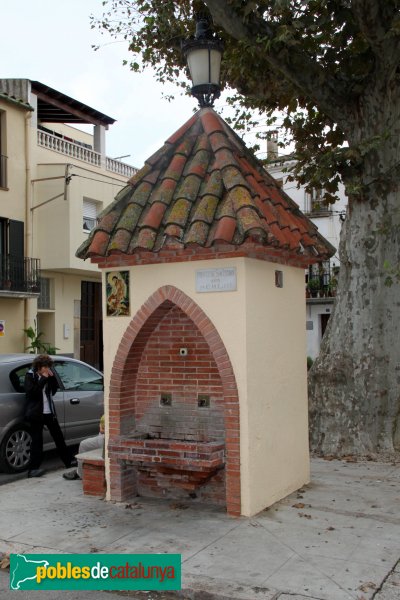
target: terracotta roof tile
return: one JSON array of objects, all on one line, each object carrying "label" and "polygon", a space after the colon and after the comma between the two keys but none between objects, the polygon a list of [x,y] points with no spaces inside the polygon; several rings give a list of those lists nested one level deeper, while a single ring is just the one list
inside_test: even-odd
[{"label": "terracotta roof tile", "polygon": [[120,217],[120,214],[115,210],[105,215],[101,220],[101,227],[99,227],[99,229],[110,233],[114,230],[115,226],[118,221]]},{"label": "terracotta roof tile", "polygon": [[199,191],[201,184],[201,178],[196,175],[191,174],[182,179],[182,180],[177,188],[176,192],[174,196],[176,199],[184,198],[194,202],[198,196]]},{"label": "terracotta roof tile", "polygon": [[197,244],[202,246],[206,245],[208,235],[209,231],[209,226],[205,222],[199,221],[195,221],[190,227],[188,231],[185,235],[183,240],[184,244]]},{"label": "terracotta roof tile", "polygon": [[149,183],[144,181],[139,183],[137,188],[133,192],[131,197],[131,201],[143,207],[146,205],[154,187]]},{"label": "terracotta roof tile", "polygon": [[183,226],[186,224],[189,212],[192,206],[190,201],[184,198],[180,198],[175,201],[171,209],[166,216],[165,224],[169,224],[171,223]]},{"label": "terracotta roof tile", "polygon": [[180,180],[183,172],[183,170],[186,164],[186,156],[179,154],[173,155],[173,157],[164,175],[165,178],[173,179],[177,182]]},{"label": "terracotta roof tile", "polygon": [[236,215],[233,209],[231,198],[226,194],[224,198],[219,203],[216,215],[216,219],[218,219],[218,220],[222,217],[226,216],[231,217],[235,219]]},{"label": "terracotta roof tile", "polygon": [[106,255],[108,245],[110,238],[109,234],[103,231],[96,231],[93,236],[91,243],[91,251],[93,255],[103,256]]},{"label": "terracotta roof tile", "polygon": [[[222,176],[224,185],[227,190],[230,190],[236,186],[248,187],[245,179],[238,167],[233,166],[229,165],[222,169]],[[251,190],[248,191],[251,193]]]},{"label": "terracotta roof tile", "polygon": [[152,204],[146,214],[142,220],[142,225],[143,227],[147,226],[155,230],[157,230],[161,222],[165,212],[166,208],[165,204],[158,202]]},{"label": "terracotta roof tile", "polygon": [[208,224],[212,224],[217,207],[219,201],[217,196],[206,194],[198,201],[192,215],[192,221],[194,222],[198,220],[202,221]]},{"label": "terracotta roof tile", "polygon": [[185,176],[192,174],[199,176],[202,180],[206,174],[209,162],[209,158],[208,154],[206,150],[198,150],[186,167],[184,173]]},{"label": "terracotta roof tile", "polygon": [[236,228],[236,219],[232,217],[224,216],[219,221],[216,227],[214,234],[214,240],[220,240],[228,242],[232,242]]},{"label": "terracotta roof tile", "polygon": [[165,235],[167,236],[174,237],[180,240],[183,236],[184,229],[181,227],[175,224],[169,223],[165,228]]},{"label": "terracotta roof tile", "polygon": [[209,138],[212,149],[215,153],[219,150],[226,148],[231,149],[231,145],[230,141],[227,137],[227,136],[220,132],[215,132],[211,134]]},{"label": "terracotta roof tile", "polygon": [[335,250],[318,232],[314,224],[303,215],[296,204],[277,184],[229,126],[210,108],[202,108],[165,142],[161,149],[153,154],[100,216],[100,222],[77,252],[78,257],[103,257],[115,253],[131,254],[141,251],[156,253],[167,248],[183,249],[187,245],[205,248],[223,244],[232,249],[250,242],[298,255],[311,261],[327,259]]},{"label": "terracotta roof tile", "polygon": [[145,249],[152,250],[156,239],[156,232],[150,229],[146,228],[142,228],[139,233],[137,238],[136,247]]},{"label": "terracotta roof tile", "polygon": [[153,191],[152,195],[149,199],[149,202],[162,202],[167,205],[170,203],[175,191],[177,184],[177,182],[171,179],[163,179],[159,184]]},{"label": "terracotta roof tile", "polygon": [[186,132],[190,131],[191,127],[196,124],[197,120],[197,117],[198,113],[196,113],[173,134],[168,138],[167,143],[174,145],[177,141],[178,141],[184,136]]},{"label": "terracotta roof tile", "polygon": [[248,207],[252,207],[251,210],[256,213],[257,211],[254,210],[254,204],[253,199],[248,189],[243,186],[239,185],[231,189],[228,193],[228,197],[232,204],[233,211],[237,213],[240,209],[246,206]]},{"label": "terracotta roof tile", "polygon": [[220,171],[214,170],[210,175],[205,184],[204,191],[202,190],[203,193],[209,195],[213,195],[220,200],[223,196],[223,186],[222,177]]},{"label": "terracotta roof tile", "polygon": [[171,146],[169,143],[165,143],[162,147],[157,150],[153,155],[146,160],[146,165],[151,166],[157,164],[160,159],[171,150]]},{"label": "terracotta roof tile", "polygon": [[140,170],[135,173],[131,179],[129,179],[128,183],[133,186],[138,182],[142,180],[145,175],[151,171],[151,165],[149,164],[145,164]]},{"label": "terracotta roof tile", "polygon": [[109,243],[108,247],[108,251],[111,252],[115,250],[121,252],[126,253],[127,249],[128,249],[131,238],[130,232],[125,229],[118,229],[113,236]]},{"label": "terracotta roof tile", "polygon": [[121,217],[118,222],[118,227],[123,228],[129,231],[131,231],[135,228],[137,224],[143,209],[140,205],[134,203],[130,203],[123,212]]}]

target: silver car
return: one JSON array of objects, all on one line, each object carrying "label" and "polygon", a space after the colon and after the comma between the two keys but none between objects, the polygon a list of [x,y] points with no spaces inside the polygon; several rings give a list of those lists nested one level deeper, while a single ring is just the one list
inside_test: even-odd
[{"label": "silver car", "polygon": [[[59,389],[54,396],[56,411],[67,445],[75,445],[85,438],[96,435],[99,430],[99,421],[103,413],[104,391],[102,373],[85,363],[68,357],[60,356],[52,356],[54,363],[54,371],[59,383]],[[0,358],[0,470],[10,473],[17,473],[27,469],[30,462],[30,450],[31,438],[28,424],[24,418],[26,403],[24,388],[25,373],[30,368],[34,358],[33,354],[2,354]],[[51,437],[45,428],[43,440],[45,451],[55,447]]]}]

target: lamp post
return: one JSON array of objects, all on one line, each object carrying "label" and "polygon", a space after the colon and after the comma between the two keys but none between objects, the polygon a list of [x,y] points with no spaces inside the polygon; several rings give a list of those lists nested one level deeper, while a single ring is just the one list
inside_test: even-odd
[{"label": "lamp post", "polygon": [[196,31],[195,36],[190,38],[182,43],[182,50],[188,65],[192,82],[191,94],[198,99],[200,107],[213,106],[214,100],[220,96],[220,69],[223,46],[222,41],[217,38],[210,28],[209,19],[203,15],[197,15],[196,20]]}]

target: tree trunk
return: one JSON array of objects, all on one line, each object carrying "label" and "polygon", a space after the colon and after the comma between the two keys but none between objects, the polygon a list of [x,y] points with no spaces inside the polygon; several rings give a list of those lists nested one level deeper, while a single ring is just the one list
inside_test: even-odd
[{"label": "tree trunk", "polygon": [[[384,269],[385,260],[396,268],[400,261],[400,196],[395,173],[399,163],[398,125],[393,123],[390,140],[366,159],[362,180],[367,190],[361,199],[349,198],[348,213],[341,233],[339,286],[334,309],[321,347],[321,351],[309,374],[310,424],[311,447],[319,453],[339,455],[375,453],[400,450],[400,284],[396,280],[390,287],[384,284],[388,274]],[[375,110],[375,123],[379,132],[386,130],[376,116],[382,117],[382,108]],[[385,175],[387,185],[371,184],[377,173]],[[367,139],[373,132],[358,131],[358,139]],[[392,119],[396,112],[392,107]],[[386,122],[387,129],[390,118]]]}]

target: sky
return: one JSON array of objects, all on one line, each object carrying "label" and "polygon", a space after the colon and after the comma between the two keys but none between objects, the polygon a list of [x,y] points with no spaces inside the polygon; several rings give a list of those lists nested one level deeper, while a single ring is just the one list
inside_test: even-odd
[{"label": "sky", "polygon": [[[132,57],[127,48],[128,42],[116,42],[107,34],[102,36],[98,31],[90,28],[90,14],[101,17],[103,9],[101,0],[0,0],[0,78],[24,78],[39,81],[102,112],[116,120],[106,133],[106,154],[110,157],[130,156],[121,160],[140,168],[148,157],[193,114],[196,102],[192,97],[180,96],[180,90],[157,83],[149,70],[141,74],[134,73],[121,62]],[[162,93],[170,93],[172,88],[176,95],[175,101],[169,102],[162,98]],[[92,44],[100,44],[101,48],[95,52],[92,48]]]}]

